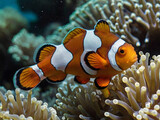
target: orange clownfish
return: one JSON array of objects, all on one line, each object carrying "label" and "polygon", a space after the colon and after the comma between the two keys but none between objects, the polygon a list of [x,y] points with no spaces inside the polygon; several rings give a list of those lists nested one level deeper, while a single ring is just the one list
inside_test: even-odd
[{"label": "orange clownfish", "polygon": [[53,83],[61,81],[65,79],[67,74],[71,74],[75,76],[74,80],[82,84],[86,83],[92,78],[96,78],[95,83],[96,87],[101,88],[106,88],[110,81],[111,77],[119,73],[128,68],[137,61],[137,55],[132,45],[127,43],[123,40],[110,32],[109,24],[104,20],[99,20],[95,26],[93,30],[87,30],[80,28],[76,28],[72,30],[68,33],[64,39],[62,44],[58,45],[50,44],[43,44],[37,51],[35,55],[35,60],[37,64],[27,67],[22,68],[17,71],[14,76],[14,81],[15,85],[24,90],[29,90],[37,86],[42,80],[47,79],[48,81]]}]

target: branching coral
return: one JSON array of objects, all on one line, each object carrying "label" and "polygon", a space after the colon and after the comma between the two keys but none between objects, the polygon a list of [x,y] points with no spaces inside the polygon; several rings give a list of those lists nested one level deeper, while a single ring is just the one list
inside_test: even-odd
[{"label": "branching coral", "polygon": [[[141,51],[140,53],[141,56],[140,63],[137,63],[137,65],[133,65],[130,69],[126,70],[125,74],[118,75],[114,77],[112,81],[112,85],[110,85],[111,88],[118,97],[117,99],[111,100],[107,99],[105,102],[106,104],[111,106],[112,109],[118,113],[118,114],[107,112],[105,112],[105,116],[110,118],[114,120],[119,120],[123,118],[133,117],[131,118],[133,119],[142,120],[159,120],[160,116],[160,79],[159,75],[160,65],[160,56],[153,56],[153,60],[151,60],[148,64],[149,58],[149,52],[144,55]],[[123,114],[124,110],[126,110],[125,115]],[[119,116],[119,112],[120,112],[122,116]]]},{"label": "branching coral", "polygon": [[[59,120],[58,116],[56,115],[56,111],[55,109],[51,107],[50,108],[46,107],[49,105],[47,103],[43,103],[42,105],[42,101],[38,100],[34,97],[31,97],[32,93],[32,91],[30,91],[29,90],[28,95],[26,99],[23,94],[20,94],[20,90],[18,89],[15,90],[16,96],[15,98],[9,89],[5,95],[5,97],[0,91],[0,99],[2,106],[0,110],[0,118],[6,119],[11,120],[9,119],[16,120],[35,120]],[[16,101],[15,99],[16,98]]]},{"label": "branching coral", "polygon": [[37,47],[41,44],[45,42],[44,38],[41,36],[37,36],[37,37],[33,34],[29,33],[24,29],[22,29],[18,34],[13,37],[12,41],[13,45],[9,47],[8,52],[11,53],[13,58],[17,61],[21,61],[25,64],[32,64],[33,62],[33,55],[36,48]]}]

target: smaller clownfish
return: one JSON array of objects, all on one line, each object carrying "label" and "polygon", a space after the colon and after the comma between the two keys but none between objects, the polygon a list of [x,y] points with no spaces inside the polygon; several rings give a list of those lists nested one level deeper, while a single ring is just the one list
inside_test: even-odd
[{"label": "smaller clownfish", "polygon": [[27,67],[22,68],[17,71],[14,76],[14,81],[15,85],[24,90],[29,90],[37,86],[41,81],[45,79],[53,83],[61,81],[65,79],[67,74],[71,74],[75,76],[74,80],[82,84],[86,84],[91,78],[95,78],[95,83],[96,87],[100,88],[106,88],[110,81],[111,77],[119,73],[128,68],[137,61],[137,55],[132,45],[127,43],[123,40],[110,32],[109,24],[104,20],[99,20],[95,26],[93,30],[87,30],[80,28],[76,28],[72,30],[68,33],[64,39],[62,44],[58,45],[48,44],[43,44],[37,51],[35,55],[35,60],[37,64]]}]

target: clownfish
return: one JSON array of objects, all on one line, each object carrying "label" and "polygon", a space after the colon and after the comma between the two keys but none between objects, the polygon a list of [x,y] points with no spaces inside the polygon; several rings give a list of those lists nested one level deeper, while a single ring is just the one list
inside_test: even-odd
[{"label": "clownfish", "polygon": [[99,20],[95,26],[93,30],[88,30],[80,28],[75,28],[69,32],[65,37],[62,44],[58,45],[50,44],[44,44],[36,50],[36,54],[34,56],[35,61],[37,64],[19,69],[15,74],[13,79],[16,86],[24,90],[29,90],[37,86],[41,81],[45,79],[52,83],[63,81],[66,78],[67,74],[71,74],[75,76],[74,80],[81,84],[85,84],[89,82],[90,78],[95,78],[95,86],[101,89],[106,88],[110,81],[113,76],[119,73],[128,68],[137,61],[137,55],[132,45],[126,42],[114,34],[110,32],[109,24],[104,20]]}]

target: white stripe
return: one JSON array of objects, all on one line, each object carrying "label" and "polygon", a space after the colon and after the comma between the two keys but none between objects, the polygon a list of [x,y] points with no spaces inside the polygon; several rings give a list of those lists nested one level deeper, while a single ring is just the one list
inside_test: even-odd
[{"label": "white stripe", "polygon": [[37,74],[40,78],[40,80],[42,80],[46,78],[43,73],[43,71],[36,65],[34,65],[30,67],[37,73]]},{"label": "white stripe", "polygon": [[84,50],[96,51],[97,49],[97,48],[101,47],[102,42],[101,41],[99,37],[94,34],[94,30],[86,30],[86,34],[84,40]]},{"label": "white stripe", "polygon": [[65,69],[68,64],[73,58],[73,57],[72,53],[65,48],[63,44],[55,46],[56,48],[56,49],[51,59],[51,64],[57,69],[55,70],[60,70],[64,72],[65,72]]},{"label": "white stripe", "polygon": [[122,71],[122,68],[121,70],[117,64],[115,57],[117,52],[120,46],[121,47],[125,42],[125,41],[121,39],[118,39],[112,46],[108,53],[108,57],[111,65],[114,69],[118,71]]},{"label": "white stripe", "polygon": [[85,62],[84,59],[85,56],[87,52],[92,51],[96,52],[98,48],[100,48],[102,44],[102,43],[99,37],[94,34],[94,30],[86,30],[86,34],[84,40],[84,50],[81,56],[81,64],[83,68],[85,71],[86,72],[91,75],[96,75],[97,74],[97,70],[94,70],[88,67]]}]

